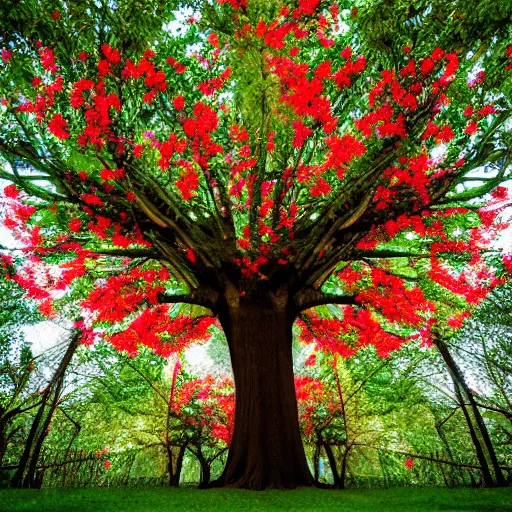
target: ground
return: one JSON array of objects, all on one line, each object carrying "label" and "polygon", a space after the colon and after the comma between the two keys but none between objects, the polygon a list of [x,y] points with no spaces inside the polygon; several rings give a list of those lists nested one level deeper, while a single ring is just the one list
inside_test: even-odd
[{"label": "ground", "polygon": [[311,511],[364,512],[512,512],[512,489],[436,489],[403,488],[384,490],[333,491],[312,489],[301,489],[293,491],[278,491],[258,492],[218,489],[202,491],[185,489],[81,489],[50,491],[0,490],[0,512],[170,512],[178,510],[187,512],[204,511],[212,512],[247,511]]}]

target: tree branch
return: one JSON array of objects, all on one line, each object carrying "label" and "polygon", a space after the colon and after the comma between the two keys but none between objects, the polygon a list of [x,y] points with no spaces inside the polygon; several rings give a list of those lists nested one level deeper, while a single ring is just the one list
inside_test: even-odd
[{"label": "tree branch", "polygon": [[197,290],[188,294],[174,295],[169,295],[162,293],[158,293],[158,301],[162,304],[177,304],[181,303],[201,306],[209,309],[215,312],[217,301],[219,297],[218,293],[212,290]]},{"label": "tree branch", "polygon": [[361,251],[358,250],[353,253],[356,258],[367,259],[373,259],[396,258],[428,258],[432,255],[429,253],[397,251],[391,250],[383,250]]},{"label": "tree branch", "polygon": [[355,296],[347,296],[332,294],[327,294],[320,291],[309,288],[305,288],[295,295],[295,305],[298,313],[307,309],[319,306],[331,304],[350,305],[355,304]]}]

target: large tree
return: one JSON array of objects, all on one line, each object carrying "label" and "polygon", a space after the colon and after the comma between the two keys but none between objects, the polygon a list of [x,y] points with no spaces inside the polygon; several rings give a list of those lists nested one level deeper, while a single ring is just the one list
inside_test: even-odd
[{"label": "large tree", "polygon": [[[499,6],[485,30],[478,32],[478,16],[491,11],[464,1],[449,4],[395,2],[396,15],[374,4],[333,4],[319,0],[277,1],[218,0],[214,5],[206,2],[181,31],[172,25],[154,2],[37,2],[35,21],[27,27],[20,22],[33,2],[26,0],[4,13],[2,31],[0,152],[6,163],[0,176],[15,183],[6,189],[6,224],[17,233],[33,256],[24,263],[18,256],[16,279],[49,315],[56,306],[54,289],[64,293],[82,300],[84,340],[92,342],[97,334],[132,355],[141,343],[166,356],[206,337],[217,320],[228,341],[236,386],[235,428],[225,470],[216,484],[258,489],[312,484],[300,436],[292,363],[292,324],[303,311],[302,330],[332,352],[347,356],[359,347],[374,344],[382,357],[413,337],[431,340],[431,329],[452,328],[498,283],[498,263],[489,242],[500,226],[494,221],[507,203],[507,190],[499,186],[510,173],[510,49],[505,42],[510,33],[510,6]],[[446,296],[457,310],[446,327],[437,315],[436,294]],[[398,32],[377,34],[391,18]],[[136,32],[147,17],[147,31]],[[417,276],[428,274],[428,287]]]}]

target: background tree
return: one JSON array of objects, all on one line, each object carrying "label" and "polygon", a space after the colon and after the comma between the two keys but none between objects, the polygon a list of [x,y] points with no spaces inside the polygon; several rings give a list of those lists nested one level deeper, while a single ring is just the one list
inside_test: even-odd
[{"label": "background tree", "polygon": [[24,290],[11,281],[1,277],[0,282],[0,289],[2,308],[0,315],[0,466],[9,445],[18,431],[21,429],[20,416],[36,407],[40,401],[37,391],[30,389],[29,382],[32,372],[35,368],[35,361],[30,348],[26,342],[20,327],[37,321],[42,318],[33,304],[23,300]]}]

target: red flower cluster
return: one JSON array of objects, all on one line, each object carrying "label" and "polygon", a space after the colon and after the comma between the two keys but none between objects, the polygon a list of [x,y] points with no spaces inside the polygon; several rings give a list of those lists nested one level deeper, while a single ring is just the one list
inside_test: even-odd
[{"label": "red flower cluster", "polygon": [[230,4],[233,9],[235,10],[246,9],[247,5],[247,0],[216,0],[216,2],[220,5],[226,4]]},{"label": "red flower cluster", "polygon": [[194,432],[193,437],[219,441],[223,444],[229,446],[232,437],[234,424],[235,403],[234,384],[230,378],[217,379],[209,375],[204,378],[186,381],[177,389],[171,405],[174,412],[183,420],[186,427]]},{"label": "red flower cluster", "polygon": [[191,199],[199,188],[199,177],[197,173],[193,167],[186,161],[182,161],[183,171],[179,180],[176,181],[176,187],[178,188],[183,199],[187,201]]},{"label": "red flower cluster", "polygon": [[127,273],[109,278],[104,285],[98,287],[81,303],[82,307],[94,313],[97,322],[108,322],[113,323],[122,321],[127,316],[136,311],[142,303],[146,301],[152,305],[156,305],[158,301],[157,296],[165,291],[164,281],[168,279],[168,272],[164,269],[159,271],[153,270],[141,270],[136,268]]},{"label": "red flower cluster", "polygon": [[216,322],[212,317],[202,317],[196,318],[187,316],[169,317],[169,305],[160,305],[144,309],[130,324],[126,330],[110,336],[106,336],[107,340],[118,350],[125,351],[131,356],[135,356],[138,351],[138,344],[144,345],[163,357],[168,357],[172,354],[179,353],[192,343],[208,341],[209,337],[208,328]]},{"label": "red flower cluster", "polygon": [[67,123],[65,119],[63,118],[61,114],[55,114],[51,120],[48,124],[48,130],[54,135],[58,138],[63,140],[68,139],[70,135]]},{"label": "red flower cluster", "polygon": [[380,269],[374,268],[371,271],[371,286],[360,292],[357,298],[358,302],[377,310],[389,321],[393,323],[400,323],[411,326],[417,326],[425,319],[417,313],[419,312],[433,312],[435,308],[434,304],[426,300],[422,290],[418,287],[414,287],[408,288],[403,280]]}]

